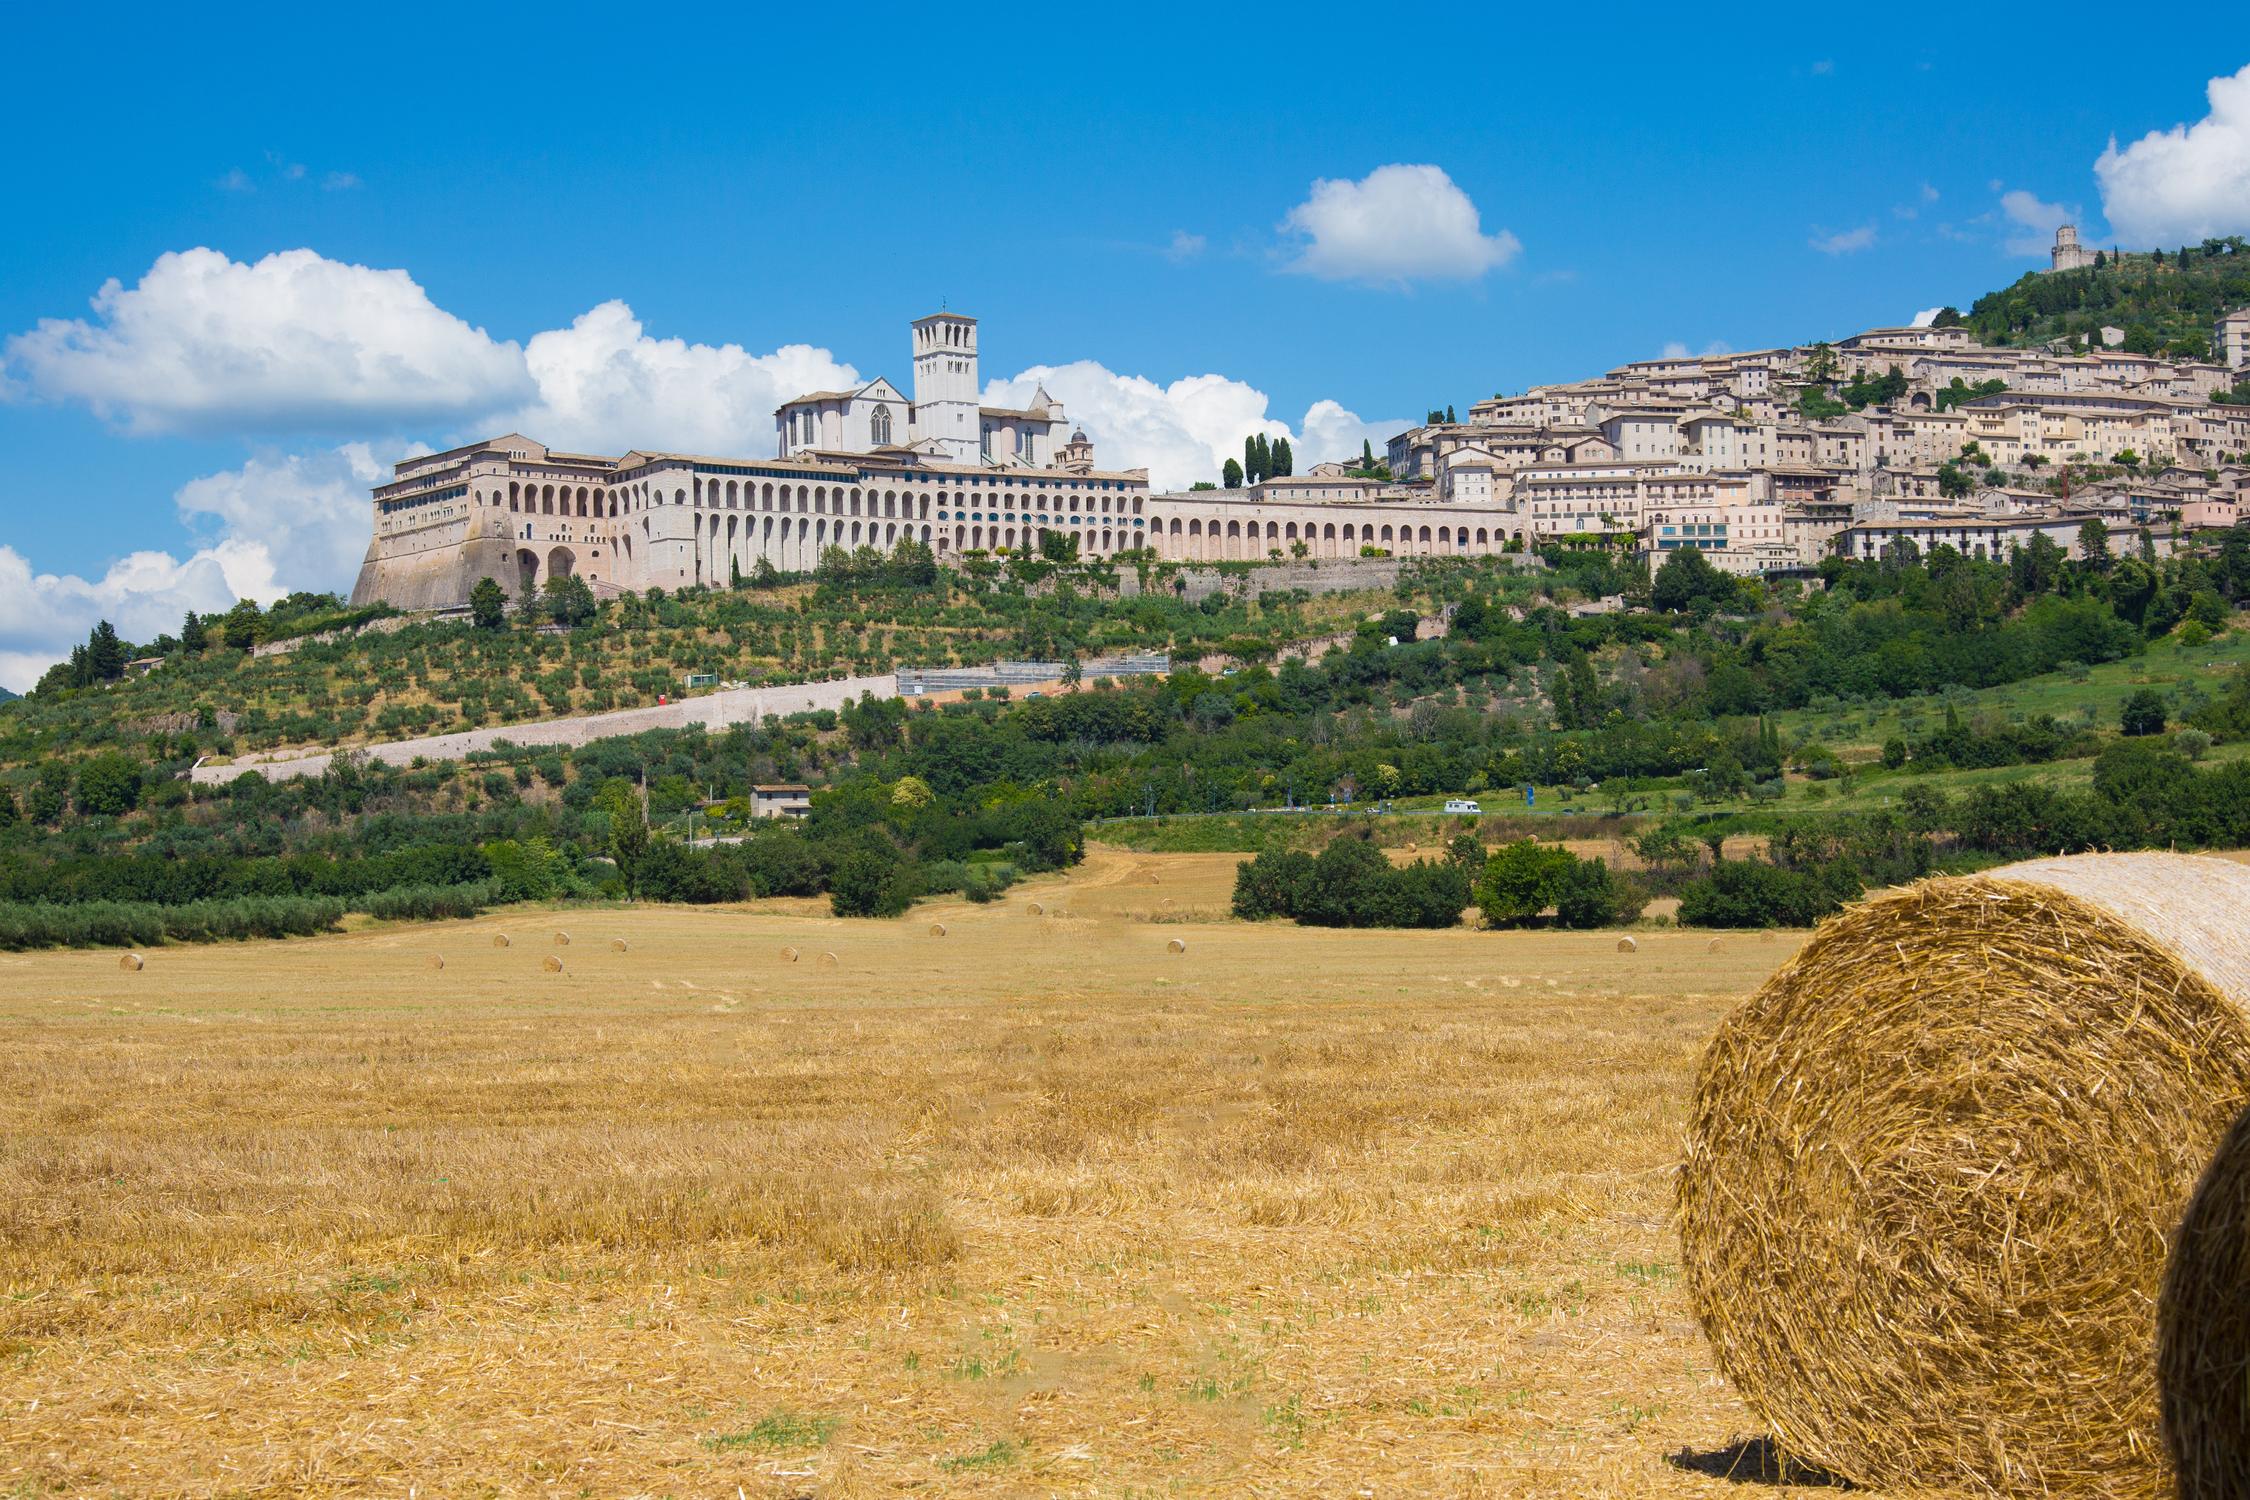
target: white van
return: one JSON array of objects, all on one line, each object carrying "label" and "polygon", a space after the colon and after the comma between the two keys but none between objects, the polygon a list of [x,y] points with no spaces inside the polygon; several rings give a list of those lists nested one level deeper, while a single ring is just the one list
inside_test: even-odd
[{"label": "white van", "polygon": [[1474,800],[1457,798],[1446,801],[1443,811],[1447,814],[1457,814],[1476,815],[1481,814],[1481,808],[1478,802]]}]

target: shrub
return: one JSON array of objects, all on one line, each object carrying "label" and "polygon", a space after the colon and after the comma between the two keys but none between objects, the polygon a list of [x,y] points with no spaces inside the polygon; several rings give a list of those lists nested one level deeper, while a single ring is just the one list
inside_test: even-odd
[{"label": "shrub", "polygon": [[1564,880],[1578,860],[1566,849],[1525,839],[1505,845],[1491,855],[1474,885],[1474,898],[1489,924],[1496,927],[1527,926],[1558,899]]},{"label": "shrub", "polygon": [[1757,861],[1721,861],[1705,876],[1688,884],[1682,891],[1678,919],[1684,925],[1724,928],[1757,928],[1777,926],[1808,926],[1839,907],[1834,897],[1814,875]]}]

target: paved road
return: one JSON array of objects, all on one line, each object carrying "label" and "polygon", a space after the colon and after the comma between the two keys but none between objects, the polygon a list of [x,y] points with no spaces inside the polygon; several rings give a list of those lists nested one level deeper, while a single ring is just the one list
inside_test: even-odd
[{"label": "paved road", "polygon": [[[682,729],[698,725],[714,731],[743,723],[819,709],[839,709],[867,692],[879,697],[896,697],[895,674],[887,674],[723,691],[659,705],[551,720],[496,726],[353,748],[352,753],[388,764],[405,766],[417,759],[458,762],[472,752],[492,750],[499,740],[526,746],[574,746],[655,729]],[[189,773],[193,782],[219,785],[254,770],[273,780],[324,774],[336,751],[287,751],[244,757],[223,765],[199,765]]]}]

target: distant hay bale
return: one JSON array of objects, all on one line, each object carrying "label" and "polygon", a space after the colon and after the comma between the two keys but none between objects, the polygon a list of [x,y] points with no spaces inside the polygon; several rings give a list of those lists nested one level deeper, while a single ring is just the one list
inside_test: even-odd
[{"label": "distant hay bale", "polygon": [[561,958],[550,955],[543,958],[542,967],[545,972],[552,973],[562,973],[564,968]]},{"label": "distant hay bale", "polygon": [[1637,952],[1639,946],[1636,939],[1629,935],[1620,937],[1616,945],[1617,951],[1624,953],[1630,953]]},{"label": "distant hay bale", "polygon": [[507,934],[494,934],[492,941],[492,947],[504,949],[511,946],[511,941]]},{"label": "distant hay bale", "polygon": [[1027,907],[1028,914],[1039,917],[1045,913],[1045,908],[1041,902],[1030,902]]},{"label": "distant hay bale", "polygon": [[558,947],[570,946],[571,940],[569,933],[562,931],[556,931],[553,935],[553,944]]},{"label": "distant hay bale", "polygon": [[2250,1378],[2250,1110],[2231,1127],[2197,1189],[2177,1233],[2158,1302],[2158,1376],[2163,1434],[2176,1470],[2179,1500],[2228,1500],[2250,1493],[2250,1413],[2243,1402]]},{"label": "distant hay bale", "polygon": [[133,952],[128,952],[120,956],[119,967],[123,970],[129,972],[139,972],[146,966],[140,954]]},{"label": "distant hay bale", "polygon": [[830,950],[819,955],[818,965],[825,968],[833,968],[838,967],[840,961],[835,953]]},{"label": "distant hay bale", "polygon": [[1186,945],[1183,939],[1175,937],[1169,940],[1167,947],[1168,951],[1176,954],[1186,952]]},{"label": "distant hay bale", "polygon": [[1706,947],[1707,952],[1716,953],[1721,951],[1723,946],[1722,938],[1713,937],[1708,940]]},{"label": "distant hay bale", "polygon": [[799,951],[793,946],[785,946],[780,951],[780,956],[784,962],[795,963],[799,958]]},{"label": "distant hay bale", "polygon": [[629,946],[626,940],[622,938],[613,938],[610,943],[610,950],[617,953],[624,953],[629,951]]},{"label": "distant hay bale", "polygon": [[[1718,1030],[1699,1071],[1678,1195],[1685,1285],[1721,1368],[1787,1455],[1867,1486],[2148,1497],[2168,1489],[2159,1431],[2157,1303],[2168,1240],[2250,1091],[2250,949],[2239,937],[2250,867],[2173,854],[2113,854],[2033,861],[1970,877],[1935,878],[1855,906],[1831,920]],[[2242,1385],[2207,1388],[2226,1431],[2243,1433]],[[2209,1450],[2215,1423],[2193,1419],[2175,1395],[2173,1430]],[[2182,1269],[2166,1297],[2174,1310],[2195,1295]],[[2237,1318],[2250,1306],[2240,1280],[2227,1290]],[[2178,1343],[2169,1369],[2202,1360]]]},{"label": "distant hay bale", "polygon": [[432,954],[425,959],[426,967],[434,971],[442,971],[445,967],[445,960],[442,955]]},{"label": "distant hay bale", "polygon": [[947,927],[941,923],[933,923],[929,929],[930,936],[943,937],[947,935]]}]

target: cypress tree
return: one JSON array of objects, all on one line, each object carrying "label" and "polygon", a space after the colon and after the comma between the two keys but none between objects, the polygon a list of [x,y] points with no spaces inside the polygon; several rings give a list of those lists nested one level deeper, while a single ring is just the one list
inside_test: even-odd
[{"label": "cypress tree", "polygon": [[1293,474],[1293,451],[1289,440],[1285,437],[1275,439],[1272,450],[1272,477],[1285,477]]},{"label": "cypress tree", "polygon": [[191,610],[185,613],[179,640],[182,651],[188,654],[197,654],[206,649],[208,642],[207,630],[202,618],[195,612]]},{"label": "cypress tree", "polygon": [[1244,441],[1243,469],[1246,482],[1255,485],[1261,474],[1258,452],[1258,438],[1256,434],[1247,435]]},{"label": "cypress tree", "polygon": [[89,637],[87,651],[88,670],[96,680],[114,680],[122,675],[126,660],[125,649],[112,624],[105,619],[99,622]]}]

